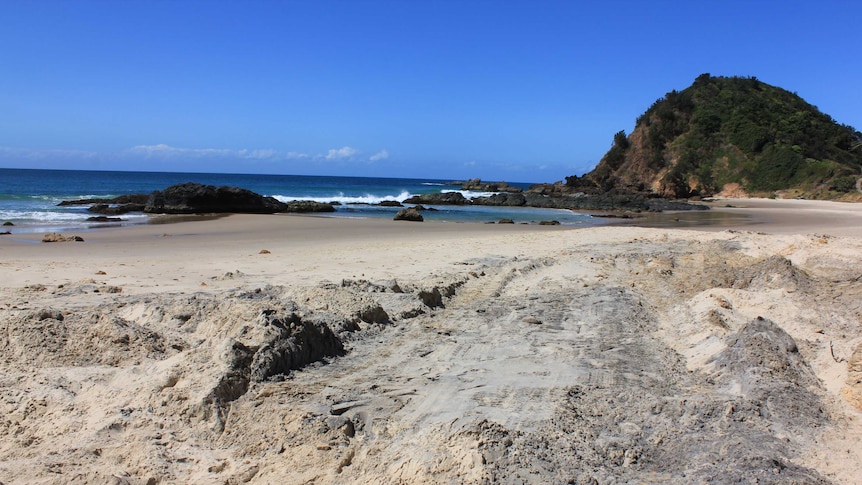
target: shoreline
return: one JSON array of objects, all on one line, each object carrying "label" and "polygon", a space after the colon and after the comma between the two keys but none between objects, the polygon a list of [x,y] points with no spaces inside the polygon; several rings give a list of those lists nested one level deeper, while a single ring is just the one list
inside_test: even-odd
[{"label": "shoreline", "polygon": [[[862,206],[836,202],[756,199],[721,199],[708,202],[715,208],[705,211],[649,214],[637,219],[603,220],[604,224],[586,227],[442,222],[411,222],[372,218],[348,218],[290,214],[257,215],[239,214],[211,217],[183,216],[165,224],[143,224],[83,231],[67,231],[63,235],[82,235],[84,242],[41,243],[41,232],[0,235],[0,256],[7,261],[26,260],[36,265],[32,271],[7,272],[7,284],[12,286],[89,278],[96,271],[122,267],[169,276],[199,259],[215,272],[210,275],[199,274],[194,278],[188,274],[169,279],[164,285],[189,290],[215,276],[236,270],[241,264],[249,264],[262,275],[271,273],[270,262],[288,259],[291,270],[318,268],[320,264],[302,265],[295,261],[312,262],[321,258],[321,252],[334,252],[344,264],[333,269],[332,280],[356,276],[351,259],[364,251],[377,255],[377,246],[391,247],[392,254],[399,253],[402,263],[385,264],[385,254],[378,255],[373,262],[361,258],[357,261],[389,268],[381,277],[398,278],[397,266],[407,267],[412,259],[421,258],[424,248],[452,247],[448,259],[455,260],[465,251],[472,253],[481,248],[499,248],[509,238],[540,240],[544,234],[558,234],[562,237],[595,237],[595,233],[628,235],[651,229],[705,233],[737,231],[779,235],[817,235],[862,238]],[[47,268],[42,265],[47,260],[57,260]],[[148,260],[149,268],[139,267]],[[157,275],[146,278],[156,281]]]},{"label": "shoreline", "polygon": [[[590,226],[562,225],[556,229],[578,229],[607,226],[628,226],[709,231],[736,230],[753,230],[776,234],[799,234],[821,232],[834,236],[862,237],[862,204],[830,201],[787,199],[735,198],[711,198],[700,202],[709,207],[710,211],[668,211],[652,213],[641,213],[632,218],[596,217],[599,222]],[[23,237],[30,240],[48,232],[58,232],[95,234],[107,231],[126,231],[143,227],[171,226],[193,222],[228,220],[235,222],[246,216],[312,218],[336,221],[344,220],[359,221],[371,230],[387,230],[402,225],[405,221],[393,221],[386,217],[359,217],[306,214],[272,214],[262,215],[240,214],[191,214],[187,215],[152,215],[144,222],[95,223],[86,227],[66,227],[62,231],[44,230],[27,226],[24,232],[15,232],[16,226],[3,228],[11,233],[0,237],[10,238]],[[430,221],[419,223],[420,227],[440,225],[468,228],[475,226],[511,226],[535,228],[538,224],[517,223],[510,225],[498,224],[494,221]],[[601,211],[571,211],[583,215],[607,214]],[[547,230],[548,226],[543,226],[541,230]],[[306,229],[303,224],[299,229]]]}]

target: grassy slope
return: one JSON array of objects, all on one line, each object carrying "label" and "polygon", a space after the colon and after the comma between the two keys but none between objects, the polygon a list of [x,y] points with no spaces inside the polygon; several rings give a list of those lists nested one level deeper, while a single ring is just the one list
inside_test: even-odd
[{"label": "grassy slope", "polygon": [[837,198],[856,193],[856,179],[862,172],[862,134],[851,127],[839,124],[795,94],[761,82],[754,78],[712,77],[706,74],[698,77],[691,87],[679,92],[673,91],[656,101],[638,120],[634,131],[627,138],[623,132],[615,134],[613,145],[595,169],[580,179],[573,177],[568,181],[572,185],[585,184],[596,185],[605,189],[648,190],[667,196],[712,195],[727,184],[736,183],[749,193],[764,194],[790,190],[795,195]]}]

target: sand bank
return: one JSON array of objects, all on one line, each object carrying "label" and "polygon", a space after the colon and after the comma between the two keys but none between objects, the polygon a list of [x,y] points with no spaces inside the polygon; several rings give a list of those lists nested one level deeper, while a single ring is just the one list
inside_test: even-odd
[{"label": "sand bank", "polygon": [[292,216],[235,216],[214,220],[91,231],[82,243],[39,243],[40,235],[0,236],[0,483],[533,483],[696,482],[750,480],[779,483],[855,483],[862,474],[862,241],[859,237],[857,206],[790,201],[730,201],[715,202],[748,208],[719,208],[745,216],[730,225],[701,231],[623,225],[582,229],[512,225],[415,223]]}]

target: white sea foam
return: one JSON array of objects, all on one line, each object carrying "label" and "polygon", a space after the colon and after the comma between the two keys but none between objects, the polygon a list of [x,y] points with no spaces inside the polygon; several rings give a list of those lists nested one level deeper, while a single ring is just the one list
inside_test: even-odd
[{"label": "white sea foam", "polygon": [[[15,221],[21,223],[39,224],[76,223],[91,223],[87,219],[98,215],[81,210],[77,211],[42,211],[34,210],[30,211],[10,210],[2,210],[0,213],[0,221]],[[112,217],[118,217],[127,222],[140,222],[148,219],[147,214],[132,213],[134,214],[124,214],[120,216],[109,216]]]},{"label": "white sea foam", "polygon": [[8,210],[6,211],[0,211],[0,220],[19,221],[54,222],[66,222],[83,221],[92,214],[69,212],[39,211],[26,211]]},{"label": "white sea foam", "polygon": [[76,194],[74,195],[34,195],[26,196],[26,198],[36,201],[45,201],[54,205],[62,201],[88,200],[91,199],[106,199],[106,200],[116,197],[112,195],[108,196],[104,195],[88,194],[80,195],[82,194]]},{"label": "white sea foam", "polygon": [[481,191],[459,190],[442,190],[441,193],[448,193],[457,192],[462,194],[465,198],[470,199],[484,197],[489,197],[494,195],[499,192],[485,192]]},{"label": "white sea foam", "polygon": [[362,196],[347,196],[341,193],[330,196],[316,197],[281,195],[273,195],[274,198],[282,202],[288,202],[298,200],[308,200],[325,203],[334,202],[338,202],[342,204],[376,204],[385,201],[394,201],[401,202],[413,196],[410,192],[404,191],[397,195],[380,196],[369,194]]}]

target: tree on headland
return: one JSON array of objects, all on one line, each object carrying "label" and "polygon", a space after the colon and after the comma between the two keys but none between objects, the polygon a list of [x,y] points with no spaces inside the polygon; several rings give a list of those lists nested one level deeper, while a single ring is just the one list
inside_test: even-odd
[{"label": "tree on headland", "polygon": [[735,183],[752,193],[794,188],[804,191],[829,190],[839,193],[848,185],[844,177],[855,177],[862,169],[862,133],[849,126],[839,124],[794,93],[762,82],[754,77],[717,77],[706,73],[697,77],[691,86],[681,91],[672,90],[657,101],[637,119],[635,128],[628,136],[623,130],[614,134],[611,147],[594,170],[581,177],[567,178],[567,185],[629,191],[648,191],[662,196],[683,197],[714,194],[728,183]]}]

